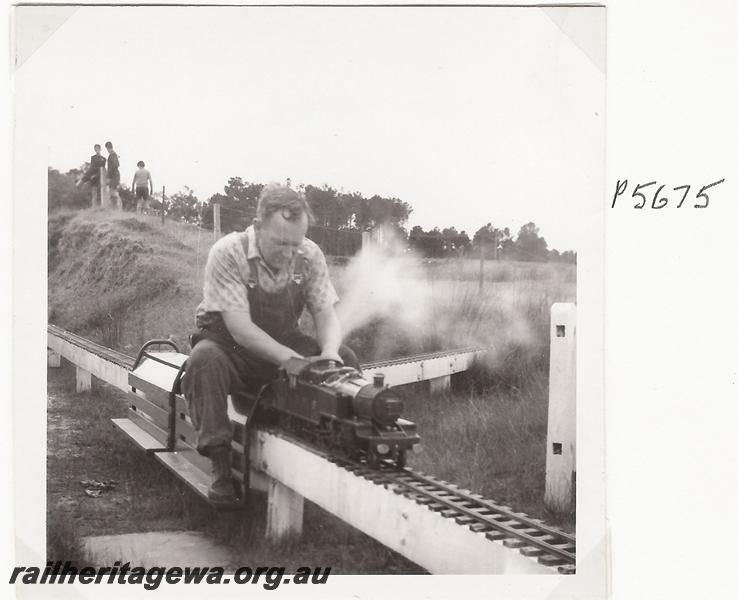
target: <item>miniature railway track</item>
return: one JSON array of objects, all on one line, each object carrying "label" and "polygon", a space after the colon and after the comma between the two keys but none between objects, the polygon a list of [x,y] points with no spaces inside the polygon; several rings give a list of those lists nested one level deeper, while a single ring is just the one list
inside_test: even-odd
[{"label": "miniature railway track", "polygon": [[470,346],[447,351],[442,351],[415,355],[393,359],[371,362],[362,364],[362,369],[375,369],[435,359],[461,354],[484,352],[487,348],[483,346]]},{"label": "miniature railway track", "polygon": [[[83,337],[49,323],[47,327],[48,332],[105,359],[128,369],[133,366],[135,358],[125,354],[105,347]],[[480,346],[470,346],[447,351],[443,351],[372,362],[362,364],[362,369],[375,369],[441,358],[447,356],[483,351],[487,348]]]},{"label": "miniature railway track", "polygon": [[52,324],[47,324],[47,331],[55,336],[68,342],[104,359],[127,369],[130,369],[133,365],[135,358],[126,354],[111,349],[96,343],[88,339],[61,328]]},{"label": "miniature railway track", "polygon": [[369,468],[366,464],[341,458],[327,457],[330,461],[356,475],[411,499],[473,531],[484,534],[488,540],[500,542],[509,548],[518,548],[523,555],[533,558],[544,565],[557,568],[561,574],[574,574],[576,562],[576,542],[574,536],[530,517],[451,484],[408,468],[400,469],[388,462],[382,463],[379,470]]}]

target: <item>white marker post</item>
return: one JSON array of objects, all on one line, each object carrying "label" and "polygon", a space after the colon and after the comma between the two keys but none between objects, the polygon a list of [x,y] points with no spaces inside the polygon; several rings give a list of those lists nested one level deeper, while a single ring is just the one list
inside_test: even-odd
[{"label": "white marker post", "polygon": [[545,505],[554,512],[568,512],[574,508],[576,457],[576,305],[572,303],[554,303],[551,309],[549,400],[548,418],[546,472]]},{"label": "white marker post", "polygon": [[218,240],[221,236],[221,220],[220,205],[217,201],[213,205],[213,224],[214,240]]}]

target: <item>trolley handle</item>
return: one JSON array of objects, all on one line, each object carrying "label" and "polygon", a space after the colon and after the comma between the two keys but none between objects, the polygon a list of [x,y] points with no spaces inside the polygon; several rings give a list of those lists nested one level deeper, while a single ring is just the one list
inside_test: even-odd
[{"label": "trolley handle", "polygon": [[147,348],[154,345],[168,345],[173,348],[175,352],[179,353],[179,350],[177,346],[172,340],[166,339],[153,339],[146,342],[140,349],[132,367],[132,370],[135,370],[146,353]]},{"label": "trolley handle", "polygon": [[169,418],[168,425],[169,427],[167,443],[167,447],[170,452],[175,451],[176,441],[176,427],[177,421],[176,398],[177,394],[181,394],[181,381],[187,366],[187,360],[185,360],[179,368],[175,377],[168,397],[169,401]]}]

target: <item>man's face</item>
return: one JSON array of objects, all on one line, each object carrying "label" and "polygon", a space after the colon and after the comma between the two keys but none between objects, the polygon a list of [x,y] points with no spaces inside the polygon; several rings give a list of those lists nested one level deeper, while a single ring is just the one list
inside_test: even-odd
[{"label": "man's face", "polygon": [[257,239],[260,251],[267,264],[273,269],[279,271],[286,267],[303,241],[308,227],[307,214],[302,214],[298,220],[286,220],[281,211],[276,211],[264,222],[257,222]]},{"label": "man's face", "polygon": [[99,147],[95,147],[94,150],[97,155],[100,155],[101,153],[101,148]]}]

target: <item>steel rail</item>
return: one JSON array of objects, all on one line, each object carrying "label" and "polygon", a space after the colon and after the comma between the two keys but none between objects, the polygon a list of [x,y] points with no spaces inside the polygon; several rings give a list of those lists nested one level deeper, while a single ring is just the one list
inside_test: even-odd
[{"label": "steel rail", "polygon": [[[47,324],[47,331],[54,335],[123,367],[130,369],[136,358],[115,350],[108,348],[81,336],[52,324]],[[365,363],[361,365],[362,369],[373,369],[429,360],[460,354],[485,352],[487,348],[480,346],[470,346],[447,351],[435,352]]]},{"label": "steel rail", "polygon": [[[549,526],[537,520],[530,518],[526,515],[514,512],[513,510],[477,496],[468,490],[463,490],[456,487],[452,484],[445,482],[406,467],[405,471],[410,471],[414,479],[425,481],[427,485],[431,485],[448,492],[463,499],[464,502],[474,503],[478,504],[503,516],[519,521],[546,533],[546,534],[562,538],[572,545],[576,545],[576,538],[572,535]],[[403,471],[402,476],[407,475]]]},{"label": "steel rail", "polygon": [[90,340],[61,328],[52,324],[47,324],[47,332],[87,351],[126,369],[130,369],[134,363],[135,358],[125,354],[98,344]]},{"label": "steel rail", "polygon": [[[406,481],[396,478],[391,478],[393,483],[398,483],[419,494],[428,496],[434,502],[474,519],[480,523],[486,525],[511,537],[517,538],[552,555],[563,559],[566,563],[575,564],[576,560],[575,554],[557,546],[568,545],[568,541],[562,544],[553,544],[541,539],[541,536],[550,535],[541,530],[537,526],[533,527],[519,521],[519,527],[494,519],[491,515],[482,514],[478,512],[485,507],[479,506],[475,508],[464,506],[469,501],[461,500],[461,501],[440,496],[437,491],[424,490],[421,483],[410,481]],[[535,529],[540,535],[535,536],[520,530],[524,528]]]},{"label": "steel rail", "polygon": [[[526,517],[522,517],[496,504],[440,483],[409,469],[400,469],[386,462],[382,470],[369,469],[365,464],[343,458],[329,457],[331,461],[343,468],[378,485],[385,487],[392,485],[400,486],[395,493],[403,493],[418,503],[429,505],[430,509],[441,513],[444,517],[467,520],[459,523],[473,529],[476,527],[491,540],[504,541],[508,538],[519,541],[521,546],[527,546],[535,548],[543,554],[536,558],[546,560],[547,556],[554,560],[547,560],[547,564],[554,567],[560,567],[567,572],[575,566],[576,561],[574,536],[556,530]],[[493,515],[485,514],[490,511],[497,512],[502,521],[495,519]]]},{"label": "steel rail", "polygon": [[447,351],[441,351],[391,359],[371,362],[362,364],[362,369],[373,369],[404,364],[441,358],[460,354],[475,353],[480,353],[485,352],[488,348],[481,346],[470,346]]}]

